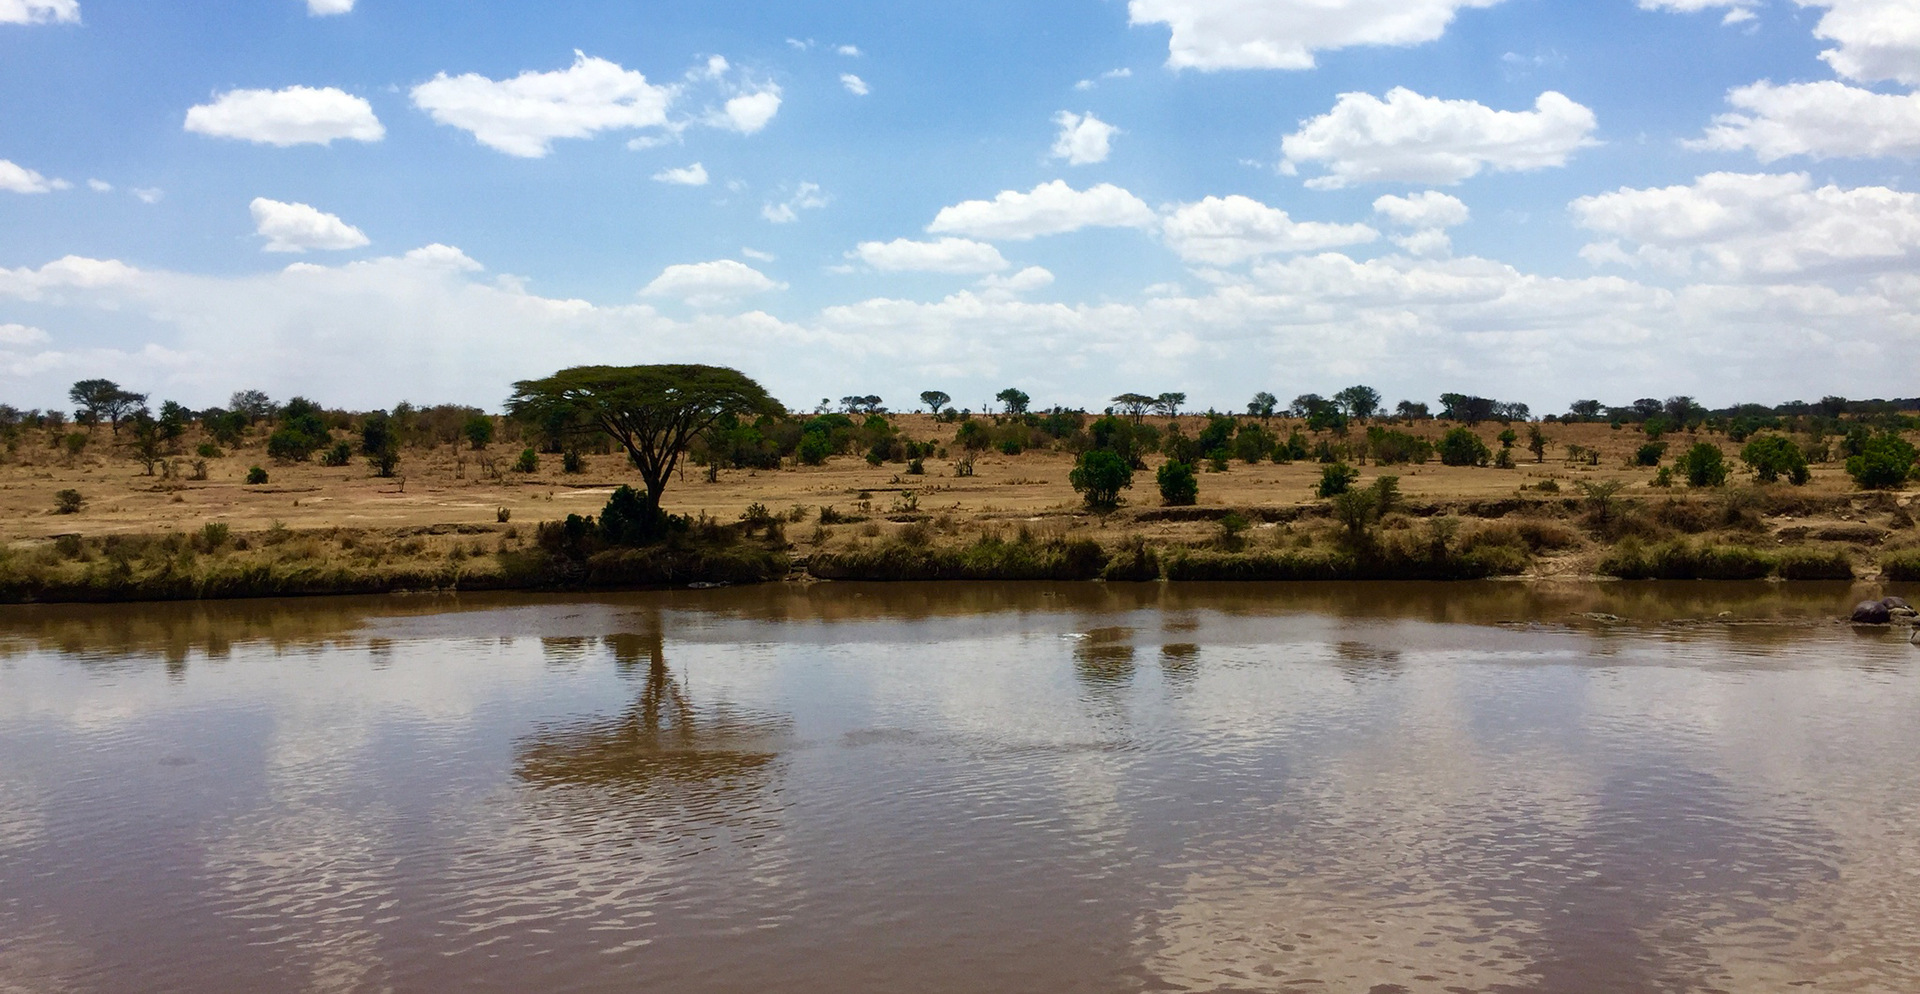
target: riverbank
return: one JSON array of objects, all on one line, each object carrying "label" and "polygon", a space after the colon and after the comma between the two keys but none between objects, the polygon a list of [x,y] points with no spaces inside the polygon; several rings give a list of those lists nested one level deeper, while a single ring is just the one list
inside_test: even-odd
[{"label": "riverbank", "polygon": [[1410,502],[1377,519],[1341,521],[1327,504],[1126,509],[1104,516],[1060,509],[1038,514],[975,514],[899,509],[868,514],[816,504],[725,523],[704,516],[667,546],[582,550],[542,542],[538,523],[444,524],[398,527],[261,528],[240,532],[216,521],[192,531],[60,535],[11,543],[0,550],[0,601],[11,603],[157,601],[436,591],[598,590],[795,581],[985,581],[1030,580],[1131,582],[1548,579],[1920,580],[1920,537],[1902,497],[1888,494],[1813,494],[1782,488],[1752,487],[1712,494],[1593,500],[1554,496]]}]

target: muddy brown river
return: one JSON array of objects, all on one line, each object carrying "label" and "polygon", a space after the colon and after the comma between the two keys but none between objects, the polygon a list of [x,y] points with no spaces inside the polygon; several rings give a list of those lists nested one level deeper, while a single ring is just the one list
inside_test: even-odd
[{"label": "muddy brown river", "polygon": [[1868,589],[1823,585],[1612,584],[1556,587],[1489,585],[816,585],[567,598],[497,596],[0,609],[0,992],[1119,992],[1920,992],[1920,652],[1901,630],[1859,630],[1832,620]]}]

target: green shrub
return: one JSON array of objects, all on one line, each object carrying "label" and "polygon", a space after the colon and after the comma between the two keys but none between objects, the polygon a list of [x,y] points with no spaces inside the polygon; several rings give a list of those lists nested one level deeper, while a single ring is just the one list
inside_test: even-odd
[{"label": "green shrub", "polygon": [[246,477],[246,483],[249,485],[263,485],[269,482],[268,472],[259,466],[255,465],[250,468]]},{"label": "green shrub", "polygon": [[220,458],[223,454],[222,450],[215,444],[211,442],[207,442],[199,445],[196,450],[196,454],[204,459]]},{"label": "green shrub", "polygon": [[1133,468],[1117,454],[1105,449],[1095,449],[1082,454],[1070,474],[1069,481],[1075,491],[1082,494],[1088,508],[1098,511],[1112,510],[1120,503],[1120,490],[1132,487]]},{"label": "green shrub", "polygon": [[1414,463],[1425,464],[1432,456],[1435,448],[1431,442],[1411,433],[1374,426],[1367,429],[1367,445],[1375,461],[1381,465],[1389,465]]},{"label": "green shrub", "polygon": [[1278,437],[1258,424],[1248,423],[1241,426],[1233,441],[1233,455],[1245,463],[1258,463],[1268,458],[1278,443]]},{"label": "green shrub", "polygon": [[230,526],[223,522],[210,522],[204,525],[198,538],[198,547],[205,552],[213,552],[225,546],[230,538]]},{"label": "green shrub", "polygon": [[1690,487],[1701,488],[1722,486],[1726,482],[1728,471],[1723,452],[1715,445],[1707,442],[1700,442],[1691,447],[1676,463],[1676,469],[1685,476]]},{"label": "green shrub", "polygon": [[1164,506],[1191,506],[1197,502],[1198,482],[1192,466],[1185,463],[1170,461],[1163,464],[1156,472],[1156,481]]},{"label": "green shrub", "polygon": [[323,466],[330,467],[341,467],[347,465],[353,454],[351,445],[343,440],[335,443],[329,450],[321,455],[320,461]]},{"label": "green shrub", "polygon": [[1764,435],[1751,438],[1743,448],[1740,456],[1761,482],[1773,483],[1784,476],[1794,485],[1804,485],[1810,478],[1807,458],[1802,449],[1790,439],[1779,435]]},{"label": "green shrub", "polygon": [[1159,579],[1161,575],[1161,562],[1155,550],[1147,545],[1140,536],[1135,535],[1116,553],[1111,556],[1099,575],[1105,580],[1123,582],[1151,582]]},{"label": "green shrub", "polygon": [[1645,467],[1655,467],[1659,465],[1669,448],[1669,444],[1661,441],[1653,441],[1642,444],[1637,450],[1635,457],[1635,465]]},{"label": "green shrub", "polygon": [[1486,466],[1492,458],[1491,449],[1471,430],[1463,426],[1451,429],[1443,437],[1437,448],[1443,464],[1449,466]]},{"label": "green shrub", "polygon": [[1746,546],[1697,545],[1685,540],[1643,546],[1630,538],[1614,548],[1599,564],[1598,570],[1601,574],[1627,579],[1652,579],[1675,580],[1694,579],[1739,580],[1764,578],[1773,572],[1778,563],[1776,558]]},{"label": "green shrub", "polygon": [[571,449],[563,453],[563,461],[562,468],[564,474],[579,474],[584,472],[584,460],[580,453]]},{"label": "green shrub", "polygon": [[1002,454],[1010,456],[1016,456],[1021,454],[1023,450],[1021,443],[1015,439],[1010,438],[1001,442],[999,446],[999,450]]},{"label": "green shrub", "polygon": [[1892,581],[1913,581],[1920,580],[1920,550],[1905,550],[1893,553],[1882,559],[1880,564],[1884,579]]},{"label": "green shrub", "polygon": [[74,489],[62,489],[55,494],[55,512],[64,515],[77,513],[83,509],[86,503],[85,497],[78,491]]},{"label": "green shrub", "polygon": [[1790,549],[1782,552],[1778,558],[1778,572],[1782,578],[1790,580],[1853,580],[1855,576],[1851,561],[1845,551],[1840,549]]},{"label": "green shrub", "polygon": [[525,473],[532,473],[537,471],[539,467],[539,460],[537,452],[532,447],[524,449],[515,463],[513,468],[516,472]]},{"label": "green shrub", "polygon": [[[364,420],[361,429],[362,440],[361,451],[367,458],[368,463],[378,477],[392,477],[400,461],[401,441],[398,429],[390,417],[383,413],[369,414]],[[528,453],[534,452],[530,447]]]},{"label": "green shrub", "polygon": [[1847,459],[1846,470],[1861,489],[1891,489],[1901,485],[1910,477],[1917,454],[1913,446],[1897,435],[1888,433],[1871,437],[1856,444],[1849,435],[1849,443],[1858,449],[1858,453]]},{"label": "green shrub", "polygon": [[483,414],[474,414],[462,426],[462,433],[469,442],[472,449],[477,451],[485,448],[494,438],[494,424],[491,418]]},{"label": "green shrub", "polygon": [[1321,478],[1315,490],[1316,495],[1323,499],[1329,499],[1348,492],[1359,477],[1359,470],[1343,462],[1336,462],[1323,468]]},{"label": "green shrub", "polygon": [[826,432],[809,431],[804,433],[795,453],[798,461],[803,464],[814,466],[822,465],[833,453],[833,445],[830,438]]},{"label": "green shrub", "polygon": [[[882,581],[954,580],[1090,580],[1103,576],[1110,560],[1099,544],[1089,539],[1050,542],[1012,541],[989,537],[964,547],[935,547],[898,540],[814,555],[809,568],[814,575],[828,579]],[[1133,565],[1138,571],[1146,568],[1137,561]]]},{"label": "green shrub", "polygon": [[978,421],[969,420],[961,424],[956,433],[955,442],[964,449],[971,452],[983,451],[991,446],[991,432],[984,424]]}]

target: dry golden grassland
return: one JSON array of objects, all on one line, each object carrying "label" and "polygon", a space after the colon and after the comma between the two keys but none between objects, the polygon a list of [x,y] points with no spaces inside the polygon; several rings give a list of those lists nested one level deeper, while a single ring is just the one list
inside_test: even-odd
[{"label": "dry golden grassland", "polygon": [[[395,478],[375,478],[361,458],[343,467],[270,461],[259,430],[240,448],[205,462],[206,479],[192,479],[196,432],[152,476],[104,426],[77,456],[28,431],[0,465],[0,572],[101,558],[170,559],[169,570],[274,569],[307,577],[287,589],[318,589],[349,575],[381,577],[347,589],[506,584],[498,554],[527,548],[537,522],[598,513],[615,487],[639,482],[622,454],[586,455],[584,473],[562,474],[559,456],[545,456],[531,474],[510,468],[526,443],[507,437],[478,452],[465,443],[407,448]],[[955,476],[954,426],[920,415],[896,415],[892,420],[908,439],[949,444],[950,451],[926,460],[924,476],[908,475],[905,464],[870,465],[859,455],[834,457],[825,466],[721,471],[709,482],[705,468],[685,463],[664,502],[672,512],[734,523],[756,504],[781,522],[771,540],[799,560],[881,544],[964,545],[988,536],[1038,543],[1091,539],[1110,549],[1139,541],[1163,550],[1282,551],[1330,547],[1340,531],[1313,492],[1322,468],[1317,462],[1232,464],[1226,472],[1201,471],[1198,507],[1161,510],[1151,468],[1137,475],[1120,512],[1089,516],[1066,480],[1075,458],[1062,450],[979,454],[972,476]],[[1398,476],[1405,510],[1381,523],[1384,533],[1424,534],[1445,520],[1445,539],[1462,545],[1504,543],[1526,550],[1529,576],[1588,575],[1618,541],[1732,543],[1764,550],[1806,548],[1843,556],[1870,577],[1883,557],[1920,544],[1907,510],[1910,494],[1859,494],[1837,462],[1816,465],[1806,487],[1756,486],[1737,469],[1728,487],[1707,491],[1653,488],[1653,470],[1628,465],[1645,438],[1631,426],[1544,425],[1551,442],[1544,463],[1525,450],[1525,426],[1513,469],[1444,467],[1440,463],[1362,468],[1361,487],[1380,475]],[[1596,523],[1576,483],[1622,482],[1628,521]],[[1699,439],[1718,443],[1737,468],[1737,446],[1718,436],[1676,434],[1668,436],[1674,456]],[[55,513],[56,493],[76,489],[87,502],[77,514]],[[1598,452],[1597,466],[1566,460],[1568,444]],[[1436,440],[1450,425],[1427,422],[1400,428]],[[1219,522],[1229,511],[1248,520],[1246,531],[1231,535]],[[1502,425],[1490,422],[1475,430],[1497,452]],[[263,486],[243,482],[255,464],[271,475]],[[1192,435],[1205,419],[1187,416],[1180,423]],[[1274,419],[1282,437],[1299,423]]]}]

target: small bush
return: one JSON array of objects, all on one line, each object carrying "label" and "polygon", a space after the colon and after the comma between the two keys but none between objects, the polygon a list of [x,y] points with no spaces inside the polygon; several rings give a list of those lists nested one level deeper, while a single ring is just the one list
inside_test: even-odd
[{"label": "small bush", "polygon": [[1843,549],[1790,549],[1780,553],[1778,566],[1779,576],[1789,580],[1851,580],[1856,577],[1850,559]]},{"label": "small bush", "polygon": [[246,484],[251,485],[266,485],[269,481],[268,472],[261,467],[256,465],[250,468],[246,477]]},{"label": "small bush", "polygon": [[483,450],[494,438],[494,426],[491,418],[483,414],[475,414],[464,423],[461,430],[473,450]]},{"label": "small bush", "polygon": [[1486,466],[1492,458],[1491,449],[1471,430],[1463,426],[1453,428],[1444,435],[1438,447],[1442,463],[1448,466]]},{"label": "small bush", "polygon": [[1147,545],[1140,536],[1135,535],[1116,553],[1109,560],[1100,575],[1103,579],[1116,582],[1149,582],[1159,580],[1161,573],[1161,563],[1155,550]]},{"label": "small bush", "polygon": [[78,491],[74,489],[63,489],[55,494],[55,512],[63,515],[79,513],[86,505],[86,498]]},{"label": "small bush", "polygon": [[563,453],[562,464],[563,473],[576,475],[584,472],[584,460],[580,453],[570,450]]},{"label": "small bush", "polygon": [[1020,455],[1023,451],[1023,447],[1018,440],[1009,438],[1001,442],[998,447],[1000,452],[1005,455],[1012,456]]},{"label": "small bush", "polygon": [[1913,581],[1920,580],[1920,550],[1905,550],[1891,554],[1882,559],[1880,565],[1884,579],[1892,581]]},{"label": "small bush", "polygon": [[348,442],[342,441],[336,443],[326,452],[322,454],[320,461],[323,466],[332,467],[343,467],[351,460],[353,453],[352,447]]},{"label": "small bush", "polygon": [[1846,460],[1846,470],[1861,489],[1889,489],[1901,486],[1911,474],[1916,458],[1916,449],[1897,435],[1883,434],[1866,439],[1857,445],[1859,452]]},{"label": "small bush", "polygon": [[1656,467],[1660,464],[1669,448],[1669,443],[1656,441],[1642,444],[1635,453],[1635,465],[1643,467]]},{"label": "small bush", "polygon": [[1082,453],[1068,480],[1076,492],[1081,493],[1089,509],[1100,511],[1112,510],[1120,504],[1120,490],[1132,487],[1133,469],[1120,456],[1109,450],[1097,449]]},{"label": "small bush", "polygon": [[1746,546],[1696,545],[1684,540],[1643,546],[1636,540],[1624,541],[1604,558],[1598,568],[1600,573],[1625,579],[1684,580],[1688,579],[1743,580],[1764,578],[1773,572],[1778,562],[1776,558]]},{"label": "small bush", "polygon": [[214,552],[224,547],[230,539],[230,526],[223,522],[209,522],[203,526],[198,537],[197,546],[202,552]]},{"label": "small bush", "polygon": [[1560,493],[1562,489],[1558,483],[1552,479],[1548,479],[1538,483],[1535,487],[1536,491],[1547,493]]},{"label": "small bush", "polygon": [[1685,476],[1690,487],[1700,488],[1724,486],[1728,472],[1723,452],[1715,445],[1708,442],[1699,442],[1692,447],[1678,460],[1677,469]]},{"label": "small bush", "polygon": [[1191,506],[1197,502],[1198,482],[1192,466],[1183,462],[1170,461],[1163,464],[1156,472],[1156,481],[1164,506]]},{"label": "small bush", "polygon": [[1784,476],[1795,486],[1804,485],[1811,479],[1806,454],[1792,440],[1780,435],[1764,435],[1752,438],[1743,448],[1740,457],[1763,483],[1772,483]]},{"label": "small bush", "polygon": [[523,450],[513,467],[516,472],[525,473],[535,473],[539,467],[539,458],[536,450],[530,447]]},{"label": "small bush", "polygon": [[220,458],[224,454],[217,444],[210,442],[206,442],[199,445],[196,450],[196,454],[201,458],[206,459]]},{"label": "small bush", "polygon": [[1359,470],[1342,462],[1337,462],[1323,468],[1321,478],[1315,490],[1317,496],[1323,499],[1329,499],[1347,493],[1359,477]]}]

